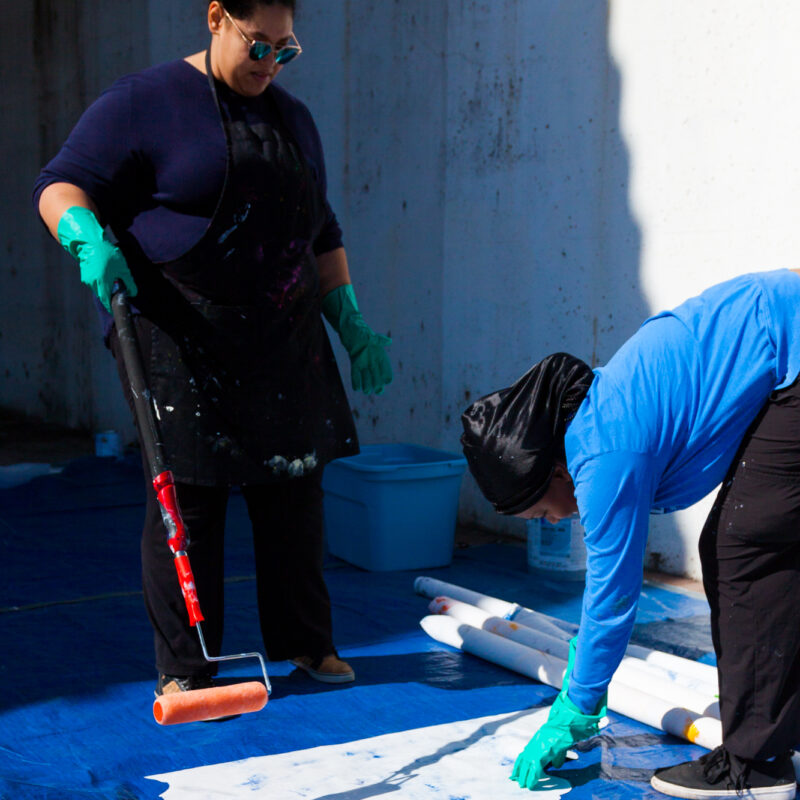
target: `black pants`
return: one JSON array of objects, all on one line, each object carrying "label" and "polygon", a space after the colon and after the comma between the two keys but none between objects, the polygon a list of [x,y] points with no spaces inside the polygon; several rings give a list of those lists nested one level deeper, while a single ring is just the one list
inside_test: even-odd
[{"label": "black pants", "polygon": [[[259,619],[268,659],[279,660],[302,655],[318,657],[334,652],[331,631],[330,601],[323,577],[322,491],[318,477],[305,477],[274,485],[243,487],[242,491],[252,524]],[[154,631],[157,670],[170,675],[196,674],[210,669],[201,652],[197,632],[190,626],[154,490],[149,486],[142,546],[142,560],[145,603]],[[204,617],[203,632],[211,655],[219,655],[223,631],[223,535],[228,488],[177,485],[179,505],[190,536],[189,556]]]},{"label": "black pants", "polygon": [[[252,524],[259,619],[268,659],[279,660],[306,655],[315,659],[334,652],[329,595],[323,578],[323,496],[320,473],[267,485],[252,485],[241,488]],[[150,467],[144,463],[147,503],[141,546],[145,605],[154,630],[156,668],[166,674],[178,676],[217,671],[204,660],[196,631],[190,625],[156,496],[149,479]],[[219,655],[222,641],[224,593],[224,526],[229,488],[178,483],[177,498],[190,536],[189,555],[204,620],[202,628],[210,655]],[[133,409],[131,393],[115,330],[109,339],[128,404]],[[135,318],[144,364],[149,362],[149,335],[146,321]]]},{"label": "black pants", "polygon": [[712,635],[718,663],[723,742],[727,749],[739,757],[765,759],[800,745],[800,621],[797,608],[800,579],[800,382],[773,395],[747,432],[705,524],[699,544],[705,590],[710,604]]}]

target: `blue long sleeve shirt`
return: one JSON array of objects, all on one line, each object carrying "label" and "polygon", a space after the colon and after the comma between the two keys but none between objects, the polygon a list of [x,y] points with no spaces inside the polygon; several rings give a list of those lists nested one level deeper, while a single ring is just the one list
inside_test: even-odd
[{"label": "blue long sleeve shirt", "polygon": [[593,384],[567,429],[565,443],[568,469],[573,480],[587,548],[587,574],[575,663],[569,687],[569,697],[583,712],[593,712],[621,659],[633,628],[641,586],[649,517],[652,510],[679,510],[699,501],[723,480],[747,429],[773,391],[792,384],[800,372],[800,277],[789,269],[741,276],[713,287],[676,308],[649,318],[604,367],[596,369]]}]

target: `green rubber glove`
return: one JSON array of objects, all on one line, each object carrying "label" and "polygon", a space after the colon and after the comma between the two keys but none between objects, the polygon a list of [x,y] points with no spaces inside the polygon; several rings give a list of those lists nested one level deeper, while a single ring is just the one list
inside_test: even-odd
[{"label": "green rubber glove", "polygon": [[565,761],[567,750],[576,743],[597,734],[600,721],[606,713],[607,693],[599,702],[596,714],[583,714],[569,698],[567,693],[569,680],[573,667],[576,643],[576,637],[570,641],[570,650],[567,670],[561,691],[552,705],[547,721],[532,738],[517,758],[510,777],[522,787],[532,789],[545,774],[546,767],[551,764],[555,767],[561,767]]},{"label": "green rubber glove", "polygon": [[376,333],[367,325],[358,309],[352,284],[343,284],[330,292],[322,299],[322,310],[326,318],[338,335],[351,360],[351,381],[353,389],[368,394],[372,393],[381,394],[385,386],[392,382],[393,374],[386,348],[393,342],[390,338]]},{"label": "green rubber glove", "polygon": [[92,211],[81,206],[73,206],[64,212],[58,223],[57,232],[60,243],[79,262],[82,282],[90,287],[108,311],[112,310],[110,303],[113,284],[117,279],[121,280],[130,296],[136,296],[137,289],[122,252],[109,240]]}]

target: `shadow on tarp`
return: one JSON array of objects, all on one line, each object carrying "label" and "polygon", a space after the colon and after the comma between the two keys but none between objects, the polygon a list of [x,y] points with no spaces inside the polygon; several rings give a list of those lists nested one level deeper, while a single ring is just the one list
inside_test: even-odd
[{"label": "shadow on tarp", "polygon": [[[7,579],[0,588],[0,609],[72,600],[120,592],[135,592],[142,588],[139,545],[145,505],[144,479],[138,455],[122,459],[90,457],[71,462],[60,474],[37,478],[21,486],[0,491],[0,538],[7,564]],[[230,531],[226,575],[252,574],[253,569],[250,554],[250,529],[242,497],[236,492],[229,504],[228,526]]]},{"label": "shadow on tarp", "polygon": [[[358,687],[381,686],[385,687],[401,683],[423,683],[433,688],[449,691],[468,691],[473,689],[503,686],[516,686],[527,682],[519,674],[500,668],[481,659],[471,657],[465,662],[463,654],[456,652],[444,652],[436,650],[430,652],[395,654],[384,656],[347,656],[347,660],[357,674]],[[294,670],[291,674],[271,676],[273,694],[282,697],[340,691],[343,687],[311,681],[301,670]],[[556,690],[545,687],[542,693],[545,697],[556,694]],[[258,677],[253,672],[253,680]]]},{"label": "shadow on tarp", "polygon": [[[655,769],[695,759],[707,751],[699,746],[689,744],[668,734],[641,732],[649,729],[623,717],[611,714],[612,723],[598,735],[577,744],[572,748],[580,755],[581,767],[573,766],[577,763],[570,759],[559,769],[549,769],[551,774],[567,780],[573,788],[568,797],[649,797],[658,798],[664,796],[651,788],[649,782]],[[614,794],[613,786],[619,787],[619,794]]]},{"label": "shadow on tarp", "polygon": [[[0,709],[61,695],[91,693],[98,685],[153,679],[152,636],[141,597],[139,542],[144,500],[143,479],[138,455],[124,459],[87,457],[71,463],[59,474],[35,479],[30,483],[0,492],[0,542],[4,555],[4,580],[0,589],[0,632],[5,643],[4,672],[23,667],[15,680],[0,687]],[[336,642],[341,650],[420,633],[419,619],[427,613],[428,600],[412,593],[415,576],[425,574],[532,607],[574,622],[579,619],[581,599],[572,585],[563,594],[553,590],[553,583],[528,574],[523,547],[488,545],[456,551],[452,566],[441,569],[374,573],[354,568],[334,559],[325,573],[333,601]],[[226,541],[226,625],[224,653],[262,650],[256,614],[255,584],[251,577],[251,529],[242,497],[234,493],[230,500]],[[676,652],[691,645],[694,658],[711,650],[705,602],[651,586],[644,591],[637,618],[636,639],[647,645]],[[381,675],[371,676],[368,668],[358,679],[382,681]],[[23,669],[30,662],[41,666],[34,673]],[[419,664],[405,664],[413,675]],[[393,680],[394,671],[381,673]]]},{"label": "shadow on tarp", "polygon": [[[338,648],[357,670],[357,682],[336,687],[317,683],[285,663],[269,666],[274,692],[265,710],[222,723],[159,727],[150,714],[155,673],[152,661],[152,635],[140,591],[139,539],[144,497],[139,461],[90,458],[71,463],[64,471],[0,493],[0,544],[4,553],[0,609],[0,798],[107,798],[129,800],[158,797],[166,788],[145,775],[350,741],[432,725],[515,711],[551,702],[555,690],[430,640],[418,627],[429,601],[413,593],[413,578],[425,574],[538,609],[574,622],[580,615],[580,596],[573,591],[560,593],[527,573],[524,548],[494,545],[458,550],[450,568],[373,574],[332,560],[325,574],[333,601],[334,629]],[[261,650],[251,566],[251,533],[242,497],[231,497],[226,540],[226,653]],[[643,596],[638,618],[642,624],[698,618],[704,602],[650,587]],[[680,761],[684,748],[665,734],[654,734],[656,757],[630,750],[641,768]],[[639,735],[651,729],[613,716],[608,736]],[[596,774],[582,771],[571,796],[592,796],[601,785]],[[225,679],[256,676],[258,665],[246,661],[222,666]],[[586,755],[590,766],[603,750],[597,746]],[[601,771],[604,781],[623,773]],[[611,747],[608,759],[621,750]]]},{"label": "shadow on tarp", "polygon": [[647,647],[664,650],[689,659],[715,663],[709,615],[707,613],[694,617],[661,620],[637,624],[634,629],[633,639],[636,643]]},{"label": "shadow on tarp", "polygon": [[[2,671],[4,678],[0,692],[0,711],[56,699],[91,697],[118,684],[155,681],[152,651],[152,635],[140,595],[99,599],[89,602],[54,606],[0,615],[0,639],[4,642]],[[360,687],[405,682],[428,682],[431,686],[454,691],[508,683],[519,683],[525,679],[477,659],[465,674],[460,653],[437,651],[348,656],[357,671]],[[226,587],[227,622],[223,652],[232,653],[263,651],[254,613],[254,586],[235,584]],[[323,693],[340,688],[311,680],[305,673],[281,662],[281,671],[291,673],[271,676],[277,695]],[[260,674],[255,658],[221,665],[221,676],[247,674],[257,679]],[[427,649],[429,640],[418,631],[417,617],[405,621],[398,615],[394,634],[405,630],[419,639],[419,649]],[[335,625],[344,647],[364,630],[350,630],[345,618]],[[380,646],[380,634],[376,631],[371,647]],[[267,664],[270,673],[279,665]]]}]

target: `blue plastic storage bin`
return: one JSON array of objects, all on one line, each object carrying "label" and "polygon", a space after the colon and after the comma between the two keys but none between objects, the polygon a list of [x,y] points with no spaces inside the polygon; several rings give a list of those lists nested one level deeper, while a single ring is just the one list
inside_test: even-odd
[{"label": "blue plastic storage bin", "polygon": [[447,566],[452,559],[461,480],[466,466],[463,456],[426,447],[400,443],[362,446],[361,454],[332,461],[325,467],[322,483],[324,491],[325,528],[328,548],[331,554],[359,567],[373,571],[416,569]]}]

